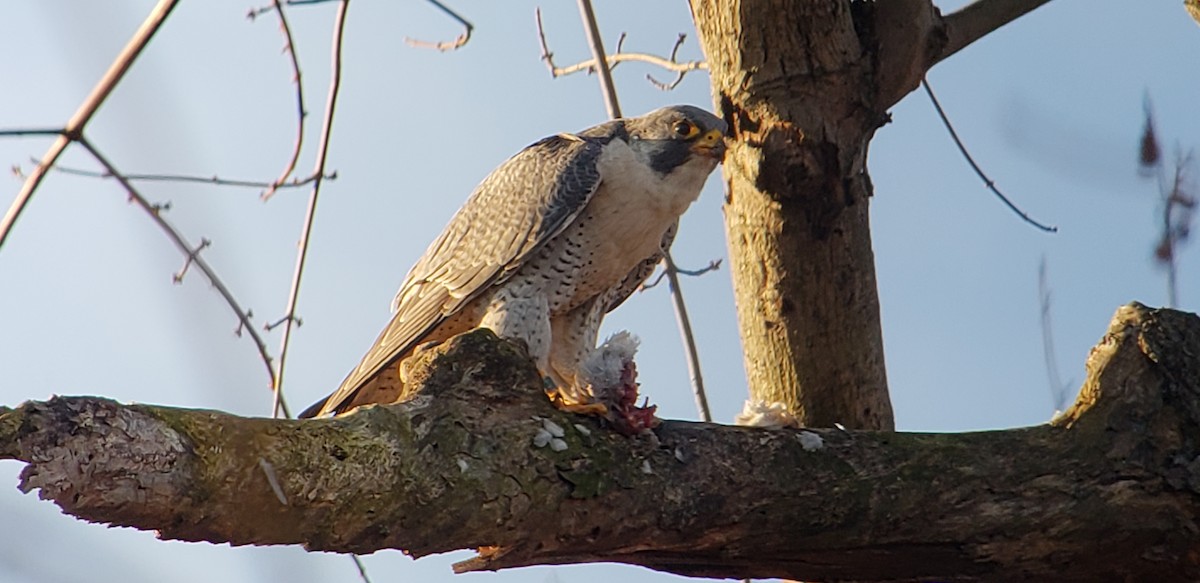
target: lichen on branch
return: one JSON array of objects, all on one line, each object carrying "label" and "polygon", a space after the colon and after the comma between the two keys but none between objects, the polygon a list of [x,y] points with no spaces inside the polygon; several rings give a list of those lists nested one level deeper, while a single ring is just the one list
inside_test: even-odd
[{"label": "lichen on branch", "polygon": [[[163,538],[244,544],[298,544],[314,550],[361,553],[394,548],[418,556],[464,548],[481,550],[478,557],[455,566],[460,571],[595,561],[623,562],[692,576],[881,581],[923,579],[984,580],[1195,580],[1200,572],[1193,552],[1200,539],[1192,525],[1200,514],[1200,321],[1196,315],[1131,305],[1119,310],[1105,338],[1088,359],[1089,374],[1078,402],[1052,424],[1004,431],[955,434],[911,434],[830,429],[774,430],[667,421],[652,431],[625,437],[598,419],[557,411],[546,399],[536,370],[521,347],[477,330],[419,354],[412,369],[420,389],[405,403],[366,407],[340,418],[298,421],[244,418],[213,411],[130,405],[92,397],[57,398],[0,410],[0,457],[25,461],[20,484],[85,520],[158,531]],[[543,432],[562,442],[551,448]]]}]

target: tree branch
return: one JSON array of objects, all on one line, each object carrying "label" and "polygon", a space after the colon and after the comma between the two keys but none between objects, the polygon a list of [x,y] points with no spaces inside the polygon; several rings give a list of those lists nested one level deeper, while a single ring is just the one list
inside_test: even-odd
[{"label": "tree branch", "polygon": [[[305,104],[302,75],[291,28],[284,9],[282,0],[273,0],[273,5],[278,18],[280,30],[284,40],[284,46],[283,51],[288,54],[293,76],[292,80],[295,85],[295,91],[297,111],[296,134],[292,151],[280,176],[265,189],[260,195],[263,200],[269,199],[278,189],[282,185],[288,181],[295,169],[302,151],[305,131],[305,121],[308,114]],[[249,19],[254,20],[252,12]]]},{"label": "tree branch", "polygon": [[[459,572],[539,564],[615,561],[693,576],[888,581],[923,579],[969,581],[1195,580],[1200,573],[1195,553],[1200,500],[1200,317],[1133,304],[1119,309],[1107,334],[1088,359],[1089,374],[1076,405],[1049,425],[1005,431],[958,434],[915,434],[830,430],[771,430],[668,421],[653,432],[626,439],[597,421],[555,410],[544,397],[536,369],[518,346],[480,329],[418,354],[410,369],[417,394],[402,404],[367,407],[335,419],[295,421],[241,418],[219,412],[120,404],[100,398],[57,398],[0,411],[0,458],[22,459],[21,485],[86,520],[159,531],[161,538],[246,544],[302,544],[313,550],[360,553],[403,548],[415,556],[478,547],[482,555],[455,567]],[[548,429],[561,435],[567,448],[536,447],[533,436]]]},{"label": "tree branch", "polygon": [[1049,2],[1051,0],[976,0],[976,1],[944,17],[944,23],[947,41],[934,62],[944,60],[970,44],[1029,12]]},{"label": "tree branch", "polygon": [[[654,54],[625,52],[622,48],[625,36],[623,33],[618,41],[616,52],[603,58],[611,71],[620,63],[628,61],[638,61],[647,63],[675,73],[677,77],[670,82],[660,82],[649,75],[645,76],[650,83],[661,90],[671,90],[678,86],[687,73],[697,70],[707,70],[708,66],[705,61],[677,61],[678,50],[687,36],[681,33],[673,46],[670,58],[665,58]],[[549,49],[539,7],[535,12],[535,21],[541,53],[541,59],[547,66],[553,78],[585,71],[590,74],[597,71],[597,58],[588,59],[565,67],[558,67],[554,61],[554,54]]]},{"label": "tree branch", "polygon": [[[152,203],[135,188],[98,149],[85,137],[80,136],[77,141],[104,169],[105,173],[117,180],[126,192],[130,201],[136,203],[168,237],[177,249],[185,255],[185,266],[173,276],[175,283],[180,283],[185,270],[192,265],[196,265],[234,313],[239,323],[234,332],[240,337],[244,331],[253,341],[270,380],[271,386],[275,384],[276,374],[264,341],[251,324],[252,311],[243,308],[223,281],[199,253],[207,244],[192,246],[176,228],[161,215],[162,206]],[[287,412],[286,403],[281,403],[280,408]]]},{"label": "tree branch", "polygon": [[[302,187],[316,180],[317,176],[309,176],[305,178],[294,178],[282,184],[274,182],[222,178],[216,175],[208,176],[172,174],[142,174],[128,173],[123,176],[129,182],[162,182],[199,183],[220,186],[256,188],[274,188],[278,189]],[[110,173],[102,171],[94,171],[57,164],[52,169],[60,173],[103,179],[110,179],[115,178]],[[323,176],[323,180],[336,180],[338,174],[334,171]],[[33,158],[32,163],[37,164],[37,160]]]},{"label": "tree branch", "polygon": [[38,164],[26,179],[21,190],[0,222],[0,247],[7,237],[48,171],[71,143],[81,137],[86,126],[99,108],[115,88],[158,30],[162,27],[179,0],[160,0],[70,120]]},{"label": "tree branch", "polygon": [[443,52],[456,50],[466,45],[470,40],[474,25],[452,9],[437,0],[426,0],[463,27],[463,32],[455,38],[449,41],[429,42],[405,36],[403,41],[410,46],[418,48],[432,48]]},{"label": "tree branch", "polygon": [[326,170],[327,159],[342,76],[342,56],[345,25],[347,17],[349,0],[340,0],[335,18],[331,44],[331,76],[317,155],[312,176],[317,177],[311,189],[298,246],[297,255],[285,313],[282,319],[283,330],[280,342],[280,352],[277,370],[272,383],[273,392],[272,415],[278,415],[281,411],[286,364],[292,331],[300,322],[296,315],[299,295],[318,201]]},{"label": "tree branch", "polygon": [[1044,232],[1054,233],[1058,231],[1057,227],[1044,224],[1034,219],[1002,193],[991,178],[985,173],[971,155],[956,131],[927,80],[922,79],[921,84],[953,141],[961,154],[984,184],[1007,208],[1028,224]]}]

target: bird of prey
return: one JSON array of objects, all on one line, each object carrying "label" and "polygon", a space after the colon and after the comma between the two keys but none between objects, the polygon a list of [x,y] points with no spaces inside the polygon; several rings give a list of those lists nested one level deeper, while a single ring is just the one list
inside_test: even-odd
[{"label": "bird of prey", "polygon": [[584,359],[595,349],[601,317],[624,301],[651,273],[674,237],[679,217],[698,196],[704,183],[724,155],[726,123],[701,108],[683,105],[662,108],[641,116],[610,121],[574,134],[556,134],[532,144],[499,166],[482,182],[406,276],[393,302],[393,317],[369,351],[334,393],[305,410],[300,417],[313,417],[344,412],[367,403],[392,403],[405,397],[403,362],[419,344],[442,341],[477,327],[487,327],[502,337],[524,340],[540,371],[556,386],[561,405],[586,405],[591,399],[577,377]]}]

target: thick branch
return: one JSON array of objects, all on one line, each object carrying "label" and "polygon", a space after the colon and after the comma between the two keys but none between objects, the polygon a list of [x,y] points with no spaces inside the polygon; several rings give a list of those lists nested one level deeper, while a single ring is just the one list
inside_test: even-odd
[{"label": "thick branch", "polygon": [[870,9],[860,10],[856,19],[859,30],[870,31],[865,37],[874,60],[876,91],[873,107],[877,112],[884,112],[917,87],[931,67],[1008,23],[1044,4],[1050,0],[978,0],[943,18],[930,0],[891,0],[872,4]]},{"label": "thick branch", "polygon": [[941,61],[1004,25],[1049,2],[1051,0],[976,0],[976,1],[946,16],[944,22],[947,41],[935,60]]},{"label": "thick branch", "polygon": [[[463,571],[537,564],[616,561],[689,575],[779,577],[813,580],[1071,581],[1196,579],[1200,477],[1200,317],[1135,305],[1122,308],[1088,362],[1089,375],[1077,404],[1052,425],[998,432],[959,434],[902,434],[829,430],[770,430],[667,421],[653,433],[627,439],[604,428],[599,421],[554,410],[542,395],[540,379],[522,350],[483,331],[469,333],[418,356],[410,371],[421,392],[404,404],[369,407],[333,420],[290,421],[240,418],[216,412],[118,404],[99,398],[60,398],[0,411],[0,457],[24,460],[21,489],[38,489],[67,512],[88,520],[157,530],[163,538],[249,544],[303,544],[312,549],[364,553],[386,548],[406,549],[415,556],[479,546],[483,555],[458,566]],[[535,436],[545,432],[562,436],[560,445],[535,446]]]}]

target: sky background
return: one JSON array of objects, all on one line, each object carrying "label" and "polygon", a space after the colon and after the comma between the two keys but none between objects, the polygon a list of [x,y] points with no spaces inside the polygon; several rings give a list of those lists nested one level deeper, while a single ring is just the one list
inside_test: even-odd
[{"label": "sky background", "polygon": [[[889,382],[899,430],[911,431],[985,430],[1043,423],[1055,410],[1043,359],[1037,287],[1038,263],[1047,259],[1056,347],[1062,377],[1077,388],[1088,349],[1101,337],[1115,308],[1134,299],[1155,306],[1166,303],[1164,272],[1151,262],[1159,207],[1157,187],[1137,177],[1136,158],[1144,96],[1150,94],[1166,153],[1199,145],[1200,31],[1178,1],[1056,0],[937,66],[928,77],[971,152],[1010,197],[1033,216],[1061,229],[1051,236],[1023,224],[986,191],[960,156],[923,93],[912,93],[892,110],[894,122],[879,130],[868,158],[875,189],[872,218]],[[456,7],[477,26],[470,44],[453,54],[407,47],[404,35],[443,41],[460,33],[456,25],[426,2],[356,1],[349,9],[342,90],[328,163],[340,176],[323,188],[287,371],[286,395],[296,411],[333,390],[389,319],[388,304],[406,271],[479,181],[502,160],[544,135],[587,128],[606,117],[595,77],[551,78],[539,57],[531,2],[456,2]],[[270,414],[269,382],[251,342],[235,336],[236,319],[198,271],[172,285],[183,257],[113,182],[57,174],[49,176],[0,253],[0,403],[11,405],[56,394],[93,394],[128,401],[220,409],[244,415]],[[296,120],[290,70],[273,16],[246,21],[250,3],[184,1],[87,129],[88,136],[121,170],[272,180],[291,152]],[[1,580],[16,582],[358,581],[349,558],[290,547],[259,549],[157,541],[150,533],[85,524],[16,489],[20,463],[0,463]],[[5,64],[0,90],[0,128],[63,126],[148,12],[152,1],[109,3],[40,0],[5,3],[0,35]],[[284,312],[308,190],[288,190],[264,204],[255,189],[144,183],[143,191],[152,201],[172,203],[165,216],[192,241],[213,240],[205,255],[260,326]],[[664,418],[697,419],[668,293],[663,286],[635,296],[605,321],[605,333],[628,328],[641,338],[640,381]],[[684,280],[715,418],[729,423],[747,395],[728,270]],[[681,579],[635,567],[604,565],[528,568],[493,574],[451,576],[450,565],[466,552],[414,560],[392,550],[362,558],[374,581],[650,582]],[[686,2],[601,1],[595,6],[609,49],[624,30],[627,50],[666,53],[678,32],[690,33],[680,58],[701,59]],[[310,117],[300,176],[311,171],[329,73],[333,4],[291,9]],[[685,218],[673,251],[680,266],[695,268],[726,255],[721,212],[722,182],[716,175]],[[651,87],[642,77],[669,75],[638,63],[614,71],[624,110],[630,116],[676,102],[712,107],[707,75],[693,73],[671,94]],[[589,57],[574,3],[546,3],[543,9],[549,42],[561,66]],[[1200,251],[1185,247],[1180,256],[1180,305],[1194,311],[1200,299]],[[0,139],[0,162],[29,170],[51,139]],[[61,164],[96,169],[84,152],[72,147]],[[0,204],[7,206],[22,180],[0,180]],[[265,334],[272,354],[278,354],[279,331]]]}]

